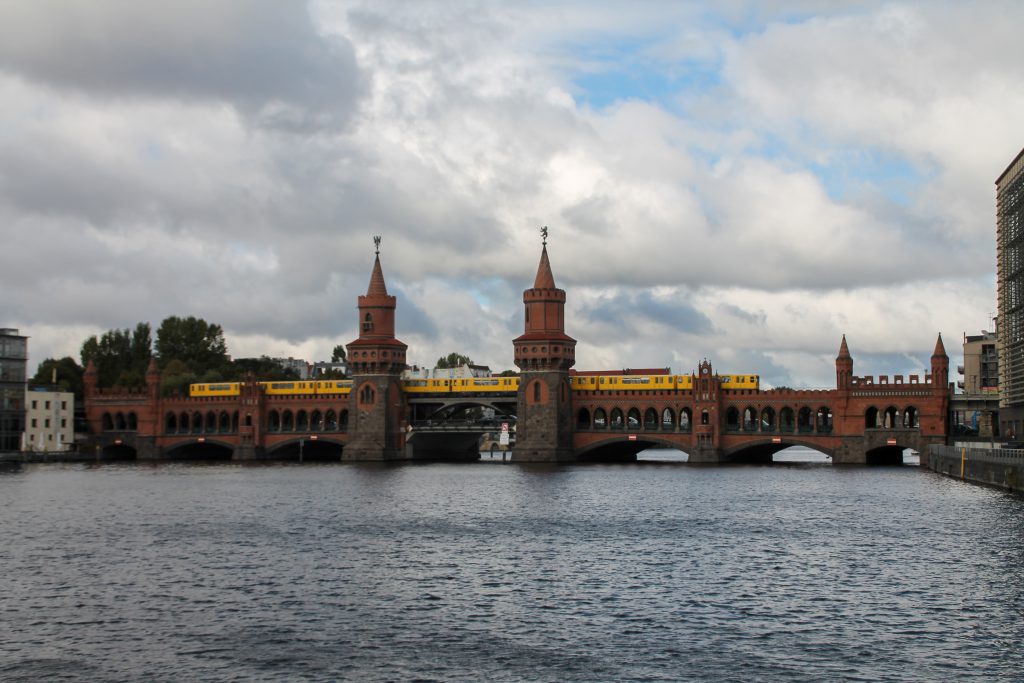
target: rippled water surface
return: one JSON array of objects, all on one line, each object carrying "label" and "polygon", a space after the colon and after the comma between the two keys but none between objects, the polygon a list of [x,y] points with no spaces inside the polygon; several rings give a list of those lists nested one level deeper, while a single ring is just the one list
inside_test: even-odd
[{"label": "rippled water surface", "polygon": [[611,466],[545,468],[481,463],[402,466],[30,466],[0,474],[0,633],[0,680],[453,680],[622,681],[1023,680],[1024,671],[1024,499],[910,468]]}]

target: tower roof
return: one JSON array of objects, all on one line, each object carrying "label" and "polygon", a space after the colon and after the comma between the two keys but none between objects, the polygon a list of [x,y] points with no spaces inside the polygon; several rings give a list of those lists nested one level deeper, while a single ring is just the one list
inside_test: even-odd
[{"label": "tower roof", "polygon": [[366,296],[369,297],[386,297],[388,294],[379,258],[377,254],[375,261]]},{"label": "tower roof", "polygon": [[556,289],[555,283],[551,269],[546,249],[546,245],[542,249],[541,258],[533,288],[538,289]]},{"label": "tower roof", "polygon": [[932,353],[933,357],[939,356],[942,357],[948,357],[945,350],[943,342],[942,343],[941,333],[939,333],[933,354]]},{"label": "tower roof", "polygon": [[837,359],[842,359],[851,358],[850,354],[845,336],[843,333],[840,349]]}]

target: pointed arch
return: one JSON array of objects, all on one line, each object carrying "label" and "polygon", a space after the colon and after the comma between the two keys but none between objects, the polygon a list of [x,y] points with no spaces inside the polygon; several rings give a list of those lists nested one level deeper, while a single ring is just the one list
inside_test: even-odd
[{"label": "pointed arch", "polygon": [[674,412],[671,408],[667,407],[662,411],[661,420],[661,429],[664,431],[675,431],[675,416]]},{"label": "pointed arch", "polygon": [[758,423],[758,412],[756,408],[752,406],[749,406],[744,409],[743,416],[743,424],[742,429],[749,432],[758,431],[759,424]]},{"label": "pointed arch", "polygon": [[795,415],[793,409],[787,406],[780,410],[779,421],[779,430],[782,432],[788,432],[790,433],[795,431]]},{"label": "pointed arch", "polygon": [[890,406],[886,408],[883,418],[883,426],[887,429],[892,429],[897,427],[900,423],[900,416],[898,408],[894,406]]},{"label": "pointed arch", "polygon": [[587,430],[591,429],[591,416],[589,410],[585,407],[581,407],[577,414],[577,429],[583,430]]},{"label": "pointed arch", "polygon": [[915,406],[908,406],[904,409],[903,418],[903,428],[919,428],[919,417],[918,412]]},{"label": "pointed arch", "polygon": [[802,433],[810,433],[813,429],[812,416],[811,409],[806,406],[802,406],[798,412],[797,417],[797,430]]},{"label": "pointed arch", "polygon": [[608,428],[608,420],[606,412],[603,408],[598,408],[594,411],[593,428],[602,430]]}]

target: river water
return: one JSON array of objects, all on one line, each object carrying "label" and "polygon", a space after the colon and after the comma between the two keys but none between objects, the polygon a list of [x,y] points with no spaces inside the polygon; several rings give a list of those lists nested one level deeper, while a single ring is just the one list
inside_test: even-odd
[{"label": "river water", "polygon": [[1024,498],[911,468],[834,468],[828,465],[701,467],[675,463],[541,468],[497,462],[395,466],[186,464],[81,466],[31,465],[0,473],[0,680],[95,681],[267,680],[610,681],[983,681],[1024,680]]}]

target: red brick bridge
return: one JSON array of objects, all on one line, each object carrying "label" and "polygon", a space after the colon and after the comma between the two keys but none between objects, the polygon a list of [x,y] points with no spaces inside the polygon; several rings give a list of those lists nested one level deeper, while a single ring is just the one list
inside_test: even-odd
[{"label": "red brick bridge", "polygon": [[496,425],[467,421],[421,429],[422,417],[441,407],[485,405],[515,416],[516,441],[511,460],[522,462],[632,461],[641,450],[663,447],[686,451],[691,463],[770,462],[774,452],[799,444],[827,454],[835,464],[900,464],[904,448],[918,450],[925,465],[929,444],[945,444],[948,424],[948,358],[939,335],[931,360],[931,372],[922,376],[854,376],[852,358],[844,335],[836,360],[836,387],[822,390],[726,389],[708,360],[700,362],[687,389],[602,390],[574,388],[570,380],[576,343],[564,330],[565,291],[556,288],[545,244],[533,287],[524,291],[525,332],[513,341],[515,361],[520,370],[518,391],[504,395],[449,395],[441,402],[403,392],[399,376],[406,365],[406,345],[395,338],[395,297],[388,295],[378,253],[366,295],[358,297],[360,335],[346,347],[354,382],[350,395],[267,395],[256,381],[243,381],[237,397],[161,397],[159,371],[153,361],[146,376],[147,389],[137,392],[96,388],[96,369],[90,365],[85,375],[86,410],[99,456],[135,458],[316,459],[363,461],[477,457],[479,436]]}]

